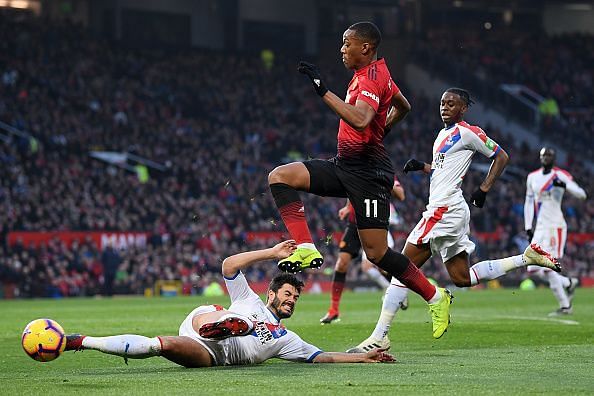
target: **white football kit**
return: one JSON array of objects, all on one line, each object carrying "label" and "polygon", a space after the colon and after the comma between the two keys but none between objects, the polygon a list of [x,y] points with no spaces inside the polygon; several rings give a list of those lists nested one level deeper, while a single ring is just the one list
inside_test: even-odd
[{"label": "white football kit", "polygon": [[232,303],[228,310],[252,319],[254,323],[254,330],[249,335],[238,337],[231,337],[221,340],[214,340],[201,337],[194,329],[192,325],[193,318],[198,315],[223,309],[222,307],[211,305],[197,307],[186,318],[182,323],[179,330],[179,335],[190,337],[205,347],[213,359],[215,365],[239,365],[260,363],[271,358],[279,358],[292,361],[303,362],[312,362],[316,356],[323,352],[318,348],[305,342],[295,333],[285,328],[280,321],[266,306],[257,294],[250,288],[244,275],[240,271],[232,278],[224,278]]},{"label": "white football kit", "polygon": [[408,236],[407,243],[418,245],[429,243],[433,255],[439,254],[444,262],[463,251],[471,254],[475,248],[475,244],[468,238],[469,233],[470,211],[462,193],[461,186],[463,179],[469,169],[474,153],[478,152],[489,158],[494,158],[500,150],[498,144],[491,140],[480,127],[471,125],[463,121],[440,130],[433,146],[433,157],[431,169],[429,203],[423,213],[422,218]]},{"label": "white football kit", "polygon": [[[557,179],[565,183],[568,192],[579,199],[586,199],[586,193],[573,179],[569,172],[554,166],[549,173],[544,174],[542,168],[530,173],[527,178],[526,185],[526,196],[524,210],[525,230],[534,229],[533,242],[540,244],[543,248],[557,258],[562,258],[566,241],[567,231],[567,226],[562,212],[561,205],[565,189],[553,185],[553,181]],[[533,229],[532,224],[536,215],[536,225]],[[535,266],[529,266],[528,271],[533,270]]]}]

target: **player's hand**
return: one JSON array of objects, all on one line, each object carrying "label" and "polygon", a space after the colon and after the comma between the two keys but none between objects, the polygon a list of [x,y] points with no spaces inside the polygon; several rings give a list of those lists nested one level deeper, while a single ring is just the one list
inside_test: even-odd
[{"label": "player's hand", "polygon": [[565,189],[566,187],[566,183],[556,177],[555,177],[552,182],[552,185],[556,187],[559,187]]},{"label": "player's hand", "polygon": [[281,242],[271,248],[273,255],[275,259],[283,259],[289,256],[294,252],[297,247],[295,240],[288,240]]},{"label": "player's hand", "polygon": [[321,78],[320,70],[313,64],[303,61],[299,61],[297,70],[301,73],[307,75],[311,81],[317,94],[322,98],[328,91]]},{"label": "player's hand", "polygon": [[470,198],[470,203],[474,206],[479,208],[483,208],[486,198],[487,192],[483,191],[480,187],[474,192],[473,192]]},{"label": "player's hand", "polygon": [[533,238],[533,236],[534,234],[532,229],[528,229],[527,231],[526,229],[526,233],[528,237],[528,242],[531,242]]},{"label": "player's hand", "polygon": [[388,348],[374,348],[366,353],[365,362],[369,363],[378,362],[395,362],[396,360],[393,355],[386,352]]},{"label": "player's hand", "polygon": [[343,207],[338,211],[338,215],[340,220],[344,220],[349,214],[350,213],[350,209],[349,205]]},{"label": "player's hand", "polygon": [[404,166],[403,171],[406,174],[411,171],[415,171],[424,170],[425,166],[425,162],[419,161],[413,158],[414,159],[409,159]]}]

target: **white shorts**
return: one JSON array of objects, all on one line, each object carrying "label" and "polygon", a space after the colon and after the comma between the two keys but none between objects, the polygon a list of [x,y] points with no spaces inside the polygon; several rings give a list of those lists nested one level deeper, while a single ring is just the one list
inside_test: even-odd
[{"label": "white shorts", "polygon": [[210,339],[203,338],[194,330],[192,322],[194,317],[203,314],[218,311],[224,309],[220,306],[214,305],[207,305],[203,306],[200,306],[194,309],[184,320],[181,324],[179,330],[179,336],[186,336],[191,338],[203,346],[208,351],[212,358],[215,366],[225,365],[226,359],[226,339],[224,340],[215,341]]},{"label": "white shorts", "polygon": [[439,254],[444,262],[445,262],[465,250],[469,255],[475,250],[475,245],[468,237],[469,231],[470,211],[465,201],[459,203],[451,206],[432,207],[427,205],[427,210],[422,214],[422,218],[409,235],[406,242],[416,245],[426,244],[429,243],[433,255]]},{"label": "white shorts", "polygon": [[[560,260],[563,256],[567,237],[567,227],[561,227],[547,228],[543,227],[536,227],[534,235],[531,242],[539,244],[542,248],[556,258]],[[527,271],[532,273],[542,271],[540,272],[548,272],[546,268],[544,271],[542,266],[527,266]]]}]

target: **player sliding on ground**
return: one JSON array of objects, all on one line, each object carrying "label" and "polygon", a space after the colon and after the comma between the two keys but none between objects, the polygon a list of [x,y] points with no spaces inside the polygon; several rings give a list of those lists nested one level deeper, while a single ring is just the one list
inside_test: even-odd
[{"label": "player sliding on ground", "polygon": [[[493,160],[490,168],[484,180],[470,198],[470,202],[474,207],[483,208],[487,194],[505,167],[509,159],[507,153],[488,137],[480,127],[470,125],[463,120],[464,115],[472,101],[467,91],[457,88],[450,88],[443,93],[440,104],[440,114],[445,127],[439,131],[433,146],[433,160],[430,164],[411,158],[404,166],[404,172],[421,171],[430,175],[430,187],[429,202],[422,218],[410,234],[402,253],[420,267],[434,254],[441,257],[454,284],[459,287],[471,287],[483,281],[497,278],[512,270],[532,264],[548,268],[558,272],[561,268],[555,259],[536,244],[530,245],[523,254],[501,259],[484,261],[470,266],[469,255],[475,250],[475,245],[469,238],[470,210],[464,198],[461,188],[462,181],[470,166],[473,155],[478,152]],[[393,279],[392,284],[388,287],[379,320],[371,336],[351,351],[365,351],[380,345],[384,347],[391,345],[387,335],[391,324],[401,302],[407,297],[408,289]]]},{"label": "player sliding on ground", "polygon": [[394,169],[383,142],[388,130],[403,119],[410,110],[410,104],[392,79],[385,61],[377,53],[381,38],[380,30],[371,22],[359,22],[349,27],[343,34],[343,44],[340,50],[345,67],[355,71],[344,101],[326,87],[316,66],[305,62],[299,62],[298,70],[309,78],[316,92],[329,107],[340,117],[337,156],[329,160],[314,159],[302,162],[295,162],[277,167],[269,175],[269,182],[272,195],[292,239],[296,240],[298,247],[292,255],[279,261],[278,266],[282,271],[297,272],[307,268],[319,268],[323,263],[322,256],[315,246],[305,218],[305,210],[298,191],[305,191],[319,196],[346,197],[354,207],[358,232],[364,251],[371,262],[419,294],[428,302],[433,324],[433,338],[440,338],[448,327],[451,296],[448,290],[434,287],[414,264],[404,255],[389,248],[387,242],[390,192],[394,182]]},{"label": "player sliding on ground", "polygon": [[141,359],[156,356],[160,356],[185,367],[204,367],[228,365],[257,364],[273,357],[298,362],[329,363],[369,363],[394,361],[393,357],[382,349],[375,349],[368,352],[353,355],[339,352],[325,352],[301,339],[298,335],[284,327],[280,320],[292,316],[304,283],[291,274],[282,274],[272,280],[269,287],[266,305],[249,286],[241,271],[259,261],[284,259],[295,250],[295,241],[284,241],[269,249],[241,253],[228,258],[223,262],[222,271],[231,300],[229,311],[218,305],[200,306],[193,310],[182,323],[179,329],[179,336],[160,336],[151,338],[132,334],[101,337],[68,334],[66,350],[96,350],[130,359]]}]

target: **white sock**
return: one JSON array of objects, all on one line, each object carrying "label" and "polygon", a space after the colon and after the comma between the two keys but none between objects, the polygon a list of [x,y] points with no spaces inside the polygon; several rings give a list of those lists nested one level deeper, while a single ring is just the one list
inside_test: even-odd
[{"label": "white sock", "polygon": [[383,289],[387,289],[390,284],[388,281],[376,267],[371,267],[366,273],[375,283]]},{"label": "white sock", "polygon": [[161,351],[161,343],[158,337],[150,338],[143,336],[126,334],[128,335],[122,335],[103,337],[95,337],[87,336],[83,339],[82,344],[84,348],[96,350],[109,354],[130,358],[141,359],[159,355]]},{"label": "white sock", "polygon": [[427,301],[428,304],[432,304],[436,303],[440,301],[442,297],[442,295],[438,287],[435,287],[435,293],[431,299]]},{"label": "white sock", "polygon": [[301,243],[297,245],[297,247],[301,247],[314,250],[318,250],[317,249],[315,245],[316,244],[310,243]]},{"label": "white sock", "polygon": [[470,269],[470,273],[471,285],[473,286],[484,280],[491,280],[499,277],[510,271],[526,265],[522,254],[501,259],[483,261],[475,264]]},{"label": "white sock", "polygon": [[571,305],[563,284],[564,278],[568,281],[570,280],[561,275],[553,271],[549,271],[547,275],[550,287],[561,308],[569,307]]},{"label": "white sock", "polygon": [[408,288],[397,281],[401,285],[394,285],[394,277],[392,282],[386,290],[382,307],[381,313],[375,328],[371,336],[379,340],[383,339],[388,333],[392,322],[396,313],[400,307],[400,303],[404,301],[408,294]]}]

